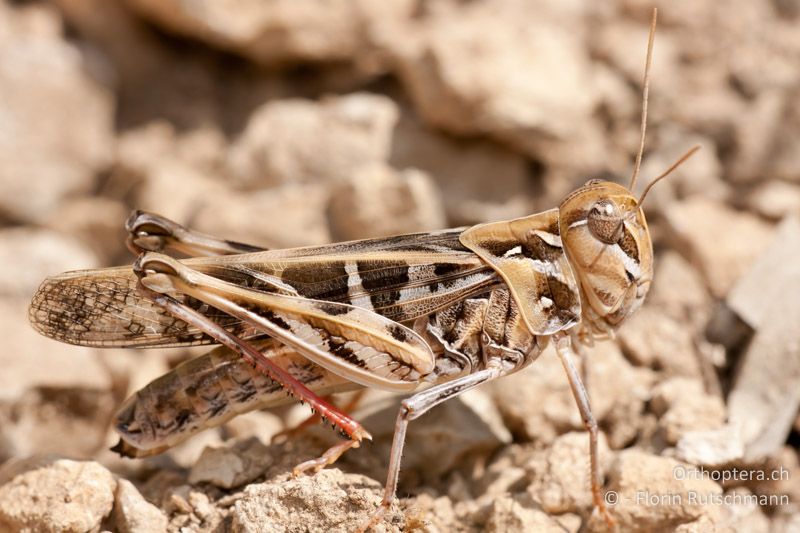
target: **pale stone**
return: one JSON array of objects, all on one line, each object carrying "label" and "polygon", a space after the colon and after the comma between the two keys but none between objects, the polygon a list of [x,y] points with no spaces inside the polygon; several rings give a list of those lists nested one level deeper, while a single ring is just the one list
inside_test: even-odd
[{"label": "pale stone", "polygon": [[45,338],[32,329],[28,323],[26,308],[28,304],[27,300],[9,299],[0,299],[0,315],[3,319],[0,323],[0,336],[3,340],[3,349],[0,353],[0,365],[4,370],[0,375],[0,399],[12,400],[20,396],[24,391],[37,387],[67,388],[105,390],[111,386],[110,377],[101,363],[95,349],[67,345]]},{"label": "pale stone", "polygon": [[21,473],[0,487],[0,529],[11,531],[24,531],[100,532],[102,520],[112,512],[116,482],[109,471],[95,462],[80,462],[62,459],[50,464]]},{"label": "pale stone", "polygon": [[[113,106],[110,92],[91,79],[85,71],[84,59],[79,49],[61,38],[57,16],[49,7],[25,11],[4,7],[0,11],[0,82],[0,215],[21,222],[42,222],[66,196],[91,192],[96,174],[110,164],[112,155]],[[39,31],[31,31],[31,16],[36,17]]]},{"label": "pale stone", "polygon": [[797,328],[800,323],[800,299],[782,297],[777,300],[747,348],[739,367],[728,401],[730,422],[740,425],[746,446],[745,457],[750,460],[772,455],[785,443],[800,405],[800,389],[797,385],[800,380],[800,333]]},{"label": "pale stone", "polygon": [[87,246],[74,237],[62,235],[51,230],[22,227],[0,229],[0,296],[11,297],[31,297],[46,277],[60,274],[69,270],[89,269],[98,266],[97,256]]},{"label": "pale stone", "polygon": [[610,472],[611,481],[606,490],[612,492],[616,502],[611,510],[612,516],[622,530],[652,531],[663,530],[696,520],[705,516],[713,523],[718,522],[723,515],[720,505],[700,504],[694,501],[707,501],[711,498],[722,496],[722,488],[715,482],[698,476],[685,479],[676,479],[676,469],[693,468],[669,458],[650,455],[638,450],[633,449],[620,452]]},{"label": "pale stone", "polygon": [[680,377],[675,377],[662,382],[655,387],[651,404],[652,410],[660,416],[659,425],[668,444],[674,445],[686,434],[693,431],[719,429],[724,425],[726,417],[726,410],[722,398],[706,393],[702,382],[696,379]]},{"label": "pale stone", "polygon": [[287,184],[282,186],[251,192],[226,192],[216,195],[212,201],[205,201],[197,209],[190,224],[191,228],[226,239],[269,248],[286,248],[325,244],[331,240],[326,213],[329,196],[327,188],[319,184]]},{"label": "pale stone", "polygon": [[[527,491],[541,506],[544,511],[551,514],[558,514],[566,512],[584,512],[592,506],[590,475],[589,433],[571,432],[558,437],[550,447],[535,455],[525,467],[532,479]],[[598,444],[598,458],[602,477],[613,460],[605,438],[601,432]]]},{"label": "pale stone", "polygon": [[207,482],[224,489],[229,489],[241,486],[257,478],[264,473],[270,462],[267,448],[257,439],[252,438],[245,441],[241,441],[230,447],[214,448],[206,448],[192,468],[189,475],[189,483]]},{"label": "pale stone", "polygon": [[362,93],[356,93],[339,97],[328,97],[318,102],[299,99],[289,99],[267,103],[253,112],[243,133],[233,144],[228,159],[228,173],[237,185],[250,188],[289,182],[340,182],[351,177],[359,167],[387,160],[389,154],[392,132],[398,117],[398,108],[393,101],[384,96]]},{"label": "pale stone", "polygon": [[238,2],[234,4],[213,2],[202,2],[190,7],[178,1],[128,0],[130,5],[168,30],[200,40],[217,47],[235,52],[261,63],[270,64],[304,61],[339,61],[357,58],[371,46],[374,32],[379,32],[384,25],[410,17],[416,4],[410,0],[393,0],[376,5],[368,1],[334,1],[319,5],[280,0]]},{"label": "pale stone", "polygon": [[502,533],[510,531],[532,531],[548,533],[564,533],[564,527],[544,510],[538,508],[531,502],[527,506],[524,496],[522,498],[503,495],[494,500],[490,505],[484,531],[495,533]]},{"label": "pale stone", "polygon": [[242,414],[225,423],[224,428],[225,433],[236,439],[244,439],[252,437],[256,437],[264,443],[269,443],[273,437],[285,427],[282,419],[275,413],[268,411],[254,411]]},{"label": "pale stone", "polygon": [[747,198],[748,204],[753,210],[770,219],[779,220],[788,216],[800,216],[800,185],[776,180],[771,180],[760,184]]},{"label": "pale stone", "polygon": [[345,241],[363,238],[371,238],[441,229],[446,225],[439,192],[428,176],[420,171],[410,169],[400,172],[379,164],[362,168],[353,174],[352,178],[335,190],[330,207],[331,228],[337,240]]},{"label": "pale stone", "polygon": [[679,459],[694,464],[712,467],[717,467],[733,463],[743,458],[744,454],[744,445],[739,427],[727,425],[717,429],[685,431],[680,437],[675,448],[675,456]]},{"label": "pale stone", "polygon": [[[237,533],[253,533],[267,531],[297,532],[333,530],[352,531],[363,525],[380,502],[380,483],[360,475],[343,473],[336,468],[322,470],[314,476],[301,476],[289,479],[284,477],[259,484],[253,484],[247,487],[243,497],[237,501],[232,512],[232,532]],[[380,533],[402,531],[389,521],[397,512],[391,509],[372,530]]]},{"label": "pale stone", "polygon": [[[422,124],[419,120],[403,114],[394,133],[390,163],[393,168],[417,168],[429,174],[441,191],[441,196],[448,218],[457,225],[515,218],[528,215],[535,211],[532,200],[534,192],[525,157],[499,144],[481,139],[457,140]],[[496,186],[495,176],[502,177],[502,187]]]},{"label": "pale stone", "polygon": [[689,258],[697,264],[714,296],[721,298],[727,294],[739,278],[747,271],[766,248],[774,234],[772,227],[749,213],[735,211],[719,203],[698,196],[679,202],[672,203],[664,212],[676,244],[684,249]]},{"label": "pale stone", "polygon": [[745,275],[740,278],[732,289],[726,301],[729,307],[751,327],[757,330],[774,318],[774,308],[777,301],[782,300],[785,295],[800,295],[800,270],[795,266],[800,257],[800,219],[791,216],[782,222]]},{"label": "pale stone", "polygon": [[213,208],[219,200],[229,194],[227,188],[220,182],[210,177],[206,174],[175,158],[168,158],[159,162],[158,166],[147,171],[144,181],[137,191],[135,204],[138,209],[154,212],[184,225],[190,224],[194,216],[204,208]]},{"label": "pale stone", "polygon": [[167,518],[158,507],[146,501],[132,483],[124,479],[118,479],[115,506],[116,523],[121,533],[154,533],[167,532]]},{"label": "pale stone", "polygon": [[[479,3],[441,9],[435,12],[412,34],[405,33],[387,41],[399,65],[399,74],[421,115],[430,123],[452,132],[464,135],[487,134],[534,153],[540,152],[534,132],[565,139],[575,134],[595,104],[591,72],[587,56],[581,48],[582,25],[573,20],[570,25],[554,21],[539,9],[520,2],[500,2],[491,4]],[[531,72],[546,73],[535,77]]]},{"label": "pale stone", "polygon": [[[530,367],[518,373],[488,385],[487,389],[496,401],[505,423],[516,437],[543,443],[550,443],[562,432],[572,430],[583,430],[584,427],[564,370],[557,355],[549,346]],[[597,347],[586,350],[589,375],[588,388],[595,420],[610,422],[610,436],[615,447],[622,447],[636,435],[638,427],[634,421],[636,413],[642,413],[648,394],[647,389],[652,383],[652,377],[647,369],[633,369],[613,343],[598,343]]]},{"label": "pale stone", "polygon": [[[484,390],[476,390],[465,398],[457,397],[443,403],[409,424],[402,466],[406,480],[420,479],[427,482],[437,479],[457,467],[468,458],[487,454],[510,441],[511,437],[495,407],[489,403]],[[399,408],[399,399],[390,396],[382,400],[369,400],[370,405],[365,406],[369,411],[356,413],[357,417],[373,436],[373,444],[380,457],[387,457],[394,433],[396,416]],[[374,478],[379,479],[385,475],[386,463],[367,465],[374,468]],[[354,461],[365,461],[369,458],[361,454],[351,454],[348,459]]]},{"label": "pale stone", "polygon": [[[99,259],[94,262],[105,265],[113,264],[127,254],[125,222],[131,211],[122,202],[100,197],[81,197],[64,202],[51,214],[44,223],[47,227],[66,236],[64,244],[70,244],[77,240],[92,252]],[[82,269],[93,265],[87,264],[76,267]],[[128,255],[132,261],[134,256]],[[77,268],[71,265],[67,268]],[[54,271],[49,274],[59,273]]]}]

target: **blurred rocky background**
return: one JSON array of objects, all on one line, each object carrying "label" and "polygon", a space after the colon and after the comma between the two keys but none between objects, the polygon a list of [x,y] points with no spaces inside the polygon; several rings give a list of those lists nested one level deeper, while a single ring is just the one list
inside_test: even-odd
[{"label": "blurred rocky background", "polygon": [[[356,413],[377,438],[316,477],[289,478],[290,466],[318,454],[337,437],[325,428],[314,428],[284,444],[269,444],[272,435],[306,416],[300,408],[250,413],[152,460],[120,460],[106,449],[116,440],[108,425],[116,407],[132,392],[190,355],[186,350],[116,351],[71,347],[40,337],[27,325],[27,302],[42,278],[65,270],[131,263],[121,228],[131,208],[153,210],[199,230],[270,247],[290,247],[464,225],[520,216],[556,206],[564,195],[589,178],[628,179],[639,138],[641,82],[652,3],[639,0],[607,2],[537,0],[250,0],[246,1],[60,0],[0,2],[0,441],[0,531],[348,531],[360,524],[380,499],[397,399],[374,395]],[[601,450],[607,488],[620,497],[612,512],[622,531],[800,531],[800,267],[800,4],[795,0],[704,2],[682,0],[662,5],[654,57],[644,181],[657,175],[694,143],[704,149],[652,192],[645,206],[657,255],[655,281],[645,307],[619,331],[619,339],[591,349],[587,371],[594,409],[604,433]],[[379,531],[603,531],[605,526],[590,513],[587,440],[559,363],[549,350],[526,371],[444,405],[412,425],[401,480],[401,501]],[[736,469],[780,475],[779,479],[716,481]],[[678,496],[679,502],[638,502],[641,493]],[[702,467],[713,476],[679,476],[676,472]],[[692,492],[718,498],[697,504],[688,501]]]}]

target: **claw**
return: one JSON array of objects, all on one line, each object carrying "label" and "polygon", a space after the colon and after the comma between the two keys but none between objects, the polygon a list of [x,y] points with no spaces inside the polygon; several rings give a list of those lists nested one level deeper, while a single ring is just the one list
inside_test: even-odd
[{"label": "claw", "polygon": [[601,494],[602,489],[595,491],[593,486],[593,510],[591,514],[598,513],[602,518],[611,532],[616,530],[616,522],[609,512],[604,502],[604,500]]},{"label": "claw", "polygon": [[381,503],[374,513],[371,515],[370,519],[360,526],[356,533],[365,533],[382,521],[387,510],[389,506],[385,502],[381,502]]},{"label": "claw", "polygon": [[332,464],[346,451],[352,448],[357,448],[361,445],[359,440],[347,440],[339,443],[326,450],[319,458],[308,460],[294,467],[292,473],[293,477],[297,477],[311,469],[315,474],[327,466]]}]

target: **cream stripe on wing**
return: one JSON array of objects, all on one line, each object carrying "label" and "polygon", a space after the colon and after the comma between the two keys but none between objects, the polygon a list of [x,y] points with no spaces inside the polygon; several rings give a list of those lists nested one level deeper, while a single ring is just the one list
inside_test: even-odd
[{"label": "cream stripe on wing", "polygon": [[358,268],[357,263],[353,261],[347,261],[345,264],[345,271],[348,275],[347,283],[348,289],[348,297],[351,305],[363,308],[372,311],[374,310],[369,294],[364,290]]}]

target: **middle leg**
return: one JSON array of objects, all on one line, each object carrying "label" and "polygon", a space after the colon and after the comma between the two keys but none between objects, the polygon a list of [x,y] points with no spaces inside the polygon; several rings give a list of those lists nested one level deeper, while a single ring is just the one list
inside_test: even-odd
[{"label": "middle leg", "polygon": [[437,405],[466,391],[484,383],[502,376],[514,369],[505,369],[498,360],[494,360],[484,369],[449,382],[444,383],[418,393],[402,401],[396,421],[386,482],[383,497],[380,505],[368,522],[363,525],[359,531],[365,532],[378,523],[395,499],[404,445],[409,422],[418,418]]}]

